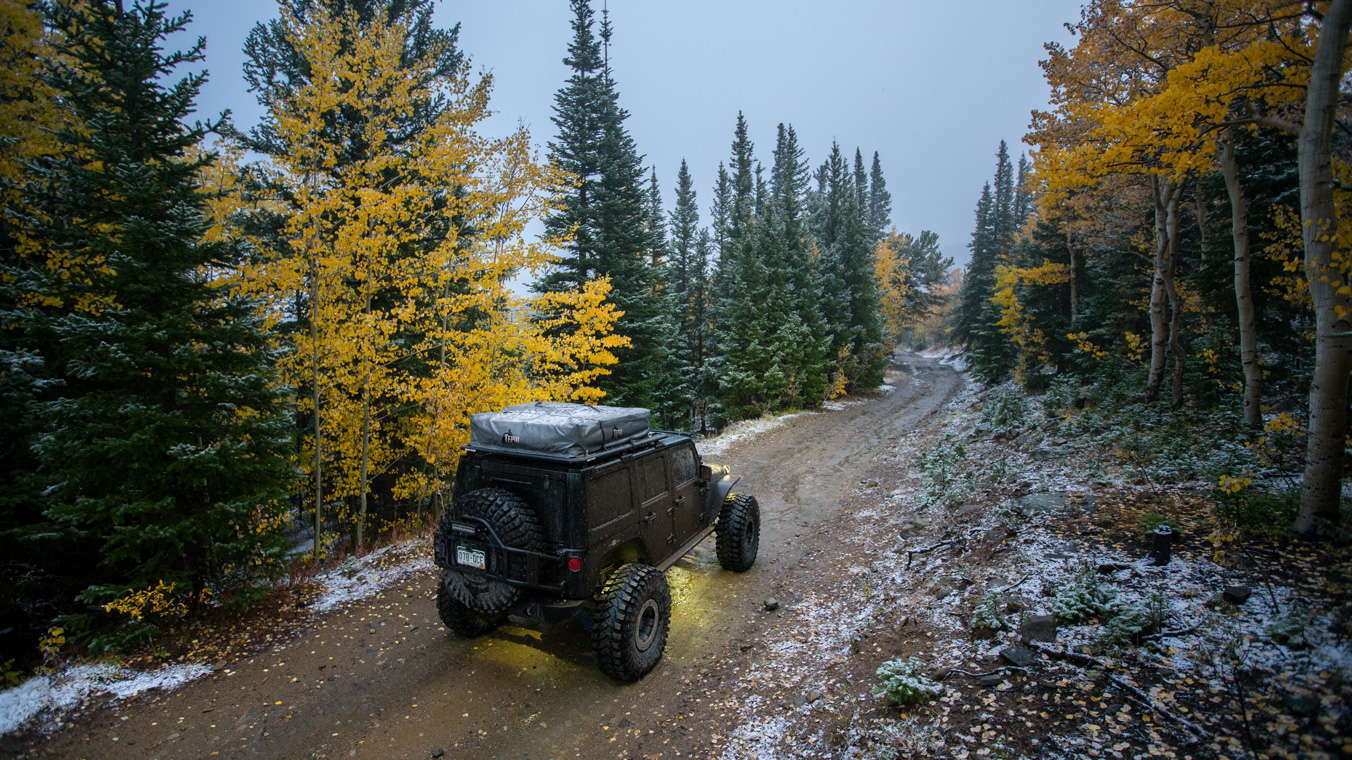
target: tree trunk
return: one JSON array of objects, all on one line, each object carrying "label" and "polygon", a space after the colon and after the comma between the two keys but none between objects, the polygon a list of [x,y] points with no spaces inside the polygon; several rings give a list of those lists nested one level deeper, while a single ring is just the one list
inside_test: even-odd
[{"label": "tree trunk", "polygon": [[1067,231],[1066,238],[1069,260],[1070,318],[1070,325],[1073,330],[1077,323],[1079,310],[1078,305],[1078,294],[1076,274],[1076,257],[1071,233]]},{"label": "tree trunk", "polygon": [[1337,250],[1335,206],[1332,189],[1331,138],[1338,101],[1341,71],[1352,15],[1352,0],[1333,0],[1326,9],[1308,84],[1304,120],[1298,143],[1298,157],[1305,270],[1316,316],[1316,343],[1315,366],[1311,383],[1307,455],[1300,508],[1294,528],[1297,533],[1311,538],[1322,528],[1338,525],[1347,416],[1349,372],[1352,368],[1352,299],[1339,291],[1345,279],[1333,257]]},{"label": "tree trunk", "polygon": [[1154,402],[1157,398],[1164,374],[1169,339],[1168,326],[1165,315],[1165,303],[1172,277],[1170,250],[1169,219],[1170,209],[1176,209],[1177,183],[1152,175],[1150,180],[1155,212],[1155,233],[1156,243],[1155,262],[1149,310],[1151,326],[1151,346],[1150,369],[1144,396],[1145,402]]},{"label": "tree trunk", "polygon": [[315,496],[315,518],[313,555],[316,562],[320,559],[323,513],[321,412],[320,414],[320,384],[318,330],[319,282],[317,261],[312,261],[311,282],[310,335],[312,342],[312,363],[314,450]]},{"label": "tree trunk", "polygon": [[1173,371],[1171,379],[1172,393],[1172,409],[1180,408],[1183,402],[1183,379],[1186,362],[1186,354],[1181,337],[1183,326],[1183,305],[1178,293],[1174,276],[1177,267],[1178,251],[1179,204],[1182,193],[1182,185],[1171,183],[1173,187],[1173,192],[1169,201],[1166,217],[1167,251],[1167,264],[1165,272],[1165,287],[1171,311],[1169,334],[1169,345],[1172,356]]},{"label": "tree trunk", "polygon": [[364,389],[362,443],[360,470],[360,487],[359,506],[356,530],[356,544],[359,548],[363,545],[364,533],[364,523],[366,518],[368,506],[369,474],[369,455],[371,428],[369,374],[366,389]]},{"label": "tree trunk", "polygon": [[1245,380],[1243,403],[1245,421],[1251,428],[1262,429],[1261,398],[1263,383],[1263,372],[1257,356],[1256,318],[1250,288],[1250,259],[1247,220],[1247,203],[1239,181],[1233,131],[1229,139],[1221,146],[1220,163],[1232,211],[1232,234],[1234,246],[1234,281],[1239,323],[1241,359]]}]

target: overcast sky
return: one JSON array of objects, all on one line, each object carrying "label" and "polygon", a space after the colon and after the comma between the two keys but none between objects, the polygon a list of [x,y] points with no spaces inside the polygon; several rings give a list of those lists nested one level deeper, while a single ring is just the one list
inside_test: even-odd
[{"label": "overcast sky", "polygon": [[[834,139],[850,156],[858,146],[868,161],[877,150],[893,200],[892,221],[902,231],[935,230],[945,253],[965,264],[975,205],[983,183],[993,176],[997,143],[1005,139],[1016,161],[1032,109],[1045,107],[1048,91],[1038,66],[1045,41],[1070,42],[1064,23],[1078,19],[1081,0],[973,0],[962,5],[922,0],[838,0],[829,3],[792,0],[608,0],[614,33],[610,54],[622,106],[631,113],[627,125],[648,165],[656,167],[665,205],[670,210],[680,160],[687,159],[706,223],[719,161],[727,162],[738,110],[746,115],[759,161],[771,164],[777,123],[793,124],[813,168],[825,158]],[[569,74],[562,61],[571,37],[571,15],[566,0],[507,0],[464,2],[442,1],[435,12],[439,27],[461,23],[460,43],[476,70],[493,72],[493,116],[484,131],[500,135],[523,123],[541,147],[554,137],[553,96]],[[206,36],[209,79],[197,103],[203,115],[230,109],[238,126],[256,124],[261,109],[242,80],[242,44],[253,24],[276,16],[276,0],[169,0],[169,11],[192,10],[189,34]],[[599,18],[602,0],[593,0]]]}]

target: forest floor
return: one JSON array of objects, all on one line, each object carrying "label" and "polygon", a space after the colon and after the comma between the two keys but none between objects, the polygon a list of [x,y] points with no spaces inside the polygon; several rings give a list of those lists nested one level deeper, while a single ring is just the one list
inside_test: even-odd
[{"label": "forest floor", "polygon": [[[1034,407],[1019,429],[995,437],[982,417],[993,399],[940,360],[902,353],[879,392],[836,403],[831,411],[753,422],[701,445],[707,457],[730,465],[762,503],[763,535],[758,566],[743,575],[723,572],[705,545],[667,573],[676,604],[667,652],[659,668],[638,684],[617,685],[596,672],[582,627],[568,624],[542,634],[510,627],[475,641],[455,640],[435,620],[435,576],[425,541],[395,545],[315,579],[298,578],[248,615],[205,620],[117,667],[92,664],[0,694],[0,722],[11,712],[0,756],[61,757],[761,758],[1026,757],[1352,757],[1352,652],[1348,617],[1351,556],[1343,549],[1255,540],[1217,540],[1211,483],[1138,483],[1111,449],[1068,433]],[[876,693],[881,665],[914,659],[920,688],[933,688],[933,697],[902,708]],[[1179,532],[1168,565],[1152,565],[1140,520],[1151,513],[1167,514]],[[1075,624],[1044,616],[1078,609]]]}]

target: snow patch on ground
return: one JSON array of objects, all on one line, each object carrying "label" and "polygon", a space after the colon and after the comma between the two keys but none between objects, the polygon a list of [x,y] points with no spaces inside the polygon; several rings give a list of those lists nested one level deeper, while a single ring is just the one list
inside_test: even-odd
[{"label": "snow patch on ground", "polygon": [[702,456],[722,454],[735,443],[753,438],[763,433],[781,426],[790,420],[801,415],[800,413],[771,417],[765,417],[737,422],[727,426],[719,436],[698,442],[697,449]]},{"label": "snow patch on ground", "polygon": [[149,690],[175,688],[210,672],[211,668],[200,664],[180,664],[148,672],[131,671],[106,664],[72,666],[57,674],[35,677],[16,687],[0,692],[0,735],[14,733],[36,717],[51,725],[59,724],[58,713],[76,707],[100,694],[125,699]]},{"label": "snow patch on ground", "polygon": [[405,548],[405,544],[393,544],[360,558],[350,558],[333,569],[322,574],[317,579],[326,589],[312,607],[317,612],[328,611],[346,603],[369,597],[412,574],[429,570],[434,566],[430,557],[420,557],[405,563],[381,563],[391,554]]},{"label": "snow patch on ground", "polygon": [[822,403],[820,408],[825,411],[842,411],[848,407],[855,406],[867,403],[867,399],[852,399],[848,400],[829,400]]}]

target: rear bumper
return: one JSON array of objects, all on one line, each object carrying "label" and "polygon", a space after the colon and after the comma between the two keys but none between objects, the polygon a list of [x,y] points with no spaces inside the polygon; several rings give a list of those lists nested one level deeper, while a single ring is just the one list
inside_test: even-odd
[{"label": "rear bumper", "polygon": [[[440,568],[483,576],[515,586],[563,596],[568,589],[570,578],[579,574],[568,570],[569,561],[574,558],[582,558],[583,552],[566,548],[542,551],[527,550],[505,545],[486,520],[474,517],[461,517],[455,519],[448,534],[434,543],[434,563]],[[483,552],[485,557],[485,567],[459,565],[456,560],[458,547]]]}]

